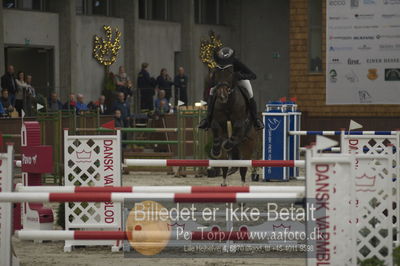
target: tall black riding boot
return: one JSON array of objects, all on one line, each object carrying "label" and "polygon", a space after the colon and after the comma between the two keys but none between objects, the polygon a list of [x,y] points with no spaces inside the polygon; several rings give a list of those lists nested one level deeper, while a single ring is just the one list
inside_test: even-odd
[{"label": "tall black riding boot", "polygon": [[198,128],[202,129],[207,130],[211,127],[211,123],[212,115],[214,107],[215,102],[214,99],[213,95],[209,95],[207,101],[207,114],[206,118],[201,121],[198,127]]},{"label": "tall black riding boot", "polygon": [[249,104],[250,114],[253,120],[256,130],[260,130],[264,128],[264,124],[261,119],[260,120],[257,116],[257,106],[255,101],[254,98],[252,98],[249,100]]}]

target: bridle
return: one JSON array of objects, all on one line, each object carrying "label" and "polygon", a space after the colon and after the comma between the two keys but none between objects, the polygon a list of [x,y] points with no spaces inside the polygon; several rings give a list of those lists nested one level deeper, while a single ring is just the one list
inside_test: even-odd
[{"label": "bridle", "polygon": [[[228,95],[230,95],[233,89],[232,90],[233,85],[233,81],[229,82],[230,81],[221,81],[216,84],[216,88],[218,89],[222,87],[225,87]],[[217,68],[218,70],[223,72],[228,71],[231,69],[232,69],[230,74],[233,75],[233,65],[231,64],[224,66],[217,65]]]}]

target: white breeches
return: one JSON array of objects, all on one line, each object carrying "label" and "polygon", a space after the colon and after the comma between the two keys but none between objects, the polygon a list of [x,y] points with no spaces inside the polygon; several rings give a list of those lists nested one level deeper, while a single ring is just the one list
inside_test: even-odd
[{"label": "white breeches", "polygon": [[[247,91],[250,99],[253,98],[253,92],[251,84],[249,80],[240,80],[239,82],[238,80],[238,85],[241,87],[245,88]],[[216,87],[212,87],[210,90],[210,95],[213,95],[215,91]]]}]

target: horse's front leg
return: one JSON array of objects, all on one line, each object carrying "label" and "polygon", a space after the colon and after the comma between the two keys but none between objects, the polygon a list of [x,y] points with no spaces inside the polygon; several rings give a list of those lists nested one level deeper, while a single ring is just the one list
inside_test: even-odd
[{"label": "horse's front leg", "polygon": [[225,141],[224,142],[222,145],[222,146],[226,151],[230,151],[241,142],[244,136],[245,124],[245,122],[243,121],[235,121],[232,126],[233,126],[232,131],[232,136]]},{"label": "horse's front leg", "polygon": [[221,129],[218,123],[213,121],[212,124],[213,143],[211,151],[211,157],[217,159],[221,157],[222,153],[221,149],[222,139]]},{"label": "horse's front leg", "polygon": [[226,180],[228,171],[228,167],[222,167],[223,177],[223,184],[222,182],[221,186],[227,186],[227,184]]},{"label": "horse's front leg", "polygon": [[242,184],[242,186],[245,186],[246,176],[248,168],[246,167],[240,167],[240,172]]}]

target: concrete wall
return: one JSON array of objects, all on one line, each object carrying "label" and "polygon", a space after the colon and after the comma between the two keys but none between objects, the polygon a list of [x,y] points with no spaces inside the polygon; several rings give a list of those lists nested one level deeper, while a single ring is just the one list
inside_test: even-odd
[{"label": "concrete wall", "polygon": [[97,99],[101,93],[104,79],[104,66],[100,65],[93,57],[93,37],[96,35],[104,37],[105,33],[103,29],[103,25],[110,25],[114,28],[117,27],[122,34],[120,42],[121,42],[122,47],[119,52],[116,62],[111,66],[110,70],[115,73],[118,73],[118,68],[120,65],[124,65],[124,49],[123,45],[124,31],[124,24],[123,19],[98,16],[76,16],[76,30],[75,32],[77,41],[74,45],[77,53],[76,64],[73,72],[76,82],[76,88],[72,88],[72,92],[83,93],[85,96],[85,100],[88,101]]},{"label": "concrete wall", "polygon": [[166,68],[171,77],[173,78],[175,71],[175,52],[179,52],[181,49],[181,25],[177,23],[145,20],[139,20],[138,33],[135,38],[138,38],[138,45],[137,56],[139,65],[134,66],[135,72],[135,80],[136,82],[137,74],[140,70],[140,65],[143,61],[149,63],[149,69],[150,75],[156,78],[160,73],[161,68]]},{"label": "concrete wall", "polygon": [[55,89],[58,90],[60,82],[59,75],[59,30],[58,32],[59,21],[58,14],[38,12],[3,9],[4,21],[3,19],[4,27],[4,41],[5,45],[22,45],[27,47],[31,46],[38,47],[54,47],[54,77]]},{"label": "concrete wall", "polygon": [[[256,98],[260,111],[268,100],[276,100],[283,96],[287,96],[289,89],[289,0],[259,0],[245,1],[246,3],[242,0],[240,38],[241,42],[240,57],[245,64],[256,73],[257,78],[252,84]],[[279,53],[280,58],[274,59],[274,53]]]}]

